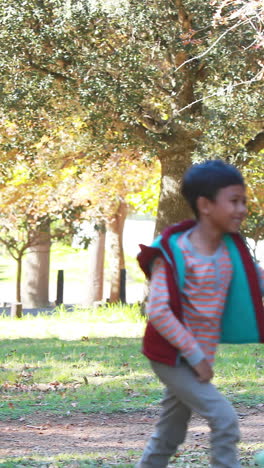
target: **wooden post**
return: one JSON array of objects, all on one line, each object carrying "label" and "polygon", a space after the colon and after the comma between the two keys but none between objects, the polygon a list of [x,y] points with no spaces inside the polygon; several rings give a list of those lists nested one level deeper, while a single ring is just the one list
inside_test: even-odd
[{"label": "wooden post", "polygon": [[57,297],[55,302],[57,306],[58,305],[63,304],[63,297],[64,279],[64,271],[62,270],[58,270],[57,279]]},{"label": "wooden post", "polygon": [[120,272],[120,300],[124,305],[126,302],[126,269],[121,269]]}]

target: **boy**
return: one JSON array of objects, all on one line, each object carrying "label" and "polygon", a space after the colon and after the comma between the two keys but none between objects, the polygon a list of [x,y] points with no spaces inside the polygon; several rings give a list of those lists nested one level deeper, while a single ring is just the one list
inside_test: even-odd
[{"label": "boy", "polygon": [[143,352],[149,358],[152,369],[166,387],[162,412],[155,432],[150,439],[136,468],[163,468],[167,466],[170,458],[184,441],[189,420],[193,411],[205,418],[211,430],[211,468],[241,468],[237,454],[236,445],[239,440],[239,431],[237,417],[231,404],[218,391],[211,382],[213,375],[213,363],[218,342],[235,343],[264,342],[264,314],[261,294],[264,294],[264,271],[256,267],[242,238],[238,233],[241,224],[247,213],[244,178],[235,167],[220,160],[214,160],[191,166],[183,176],[182,193],[196,215],[196,221],[185,221],[167,228],[154,242],[151,247],[142,246],[138,259],[140,266],[151,281],[149,297],[146,311],[149,319],[143,342]]}]

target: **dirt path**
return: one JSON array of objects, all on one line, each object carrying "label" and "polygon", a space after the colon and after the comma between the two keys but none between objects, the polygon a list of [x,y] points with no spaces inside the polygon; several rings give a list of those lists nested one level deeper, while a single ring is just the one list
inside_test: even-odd
[{"label": "dirt path", "polygon": [[[146,440],[152,432],[154,424],[158,417],[158,412],[154,410],[147,410],[143,412],[125,413],[119,413],[111,415],[103,414],[77,414],[66,417],[57,417],[41,413],[37,413],[17,420],[0,421],[1,440],[0,447],[0,458],[19,456],[27,457],[33,454],[49,456],[62,453],[91,453],[95,452],[102,455],[107,452],[112,452],[125,456],[128,450],[142,450]],[[264,449],[264,405],[259,405],[254,408],[241,407],[237,408],[243,440],[244,444],[262,444]],[[197,417],[193,417],[186,442],[186,446],[199,446],[208,447],[208,429],[203,420]]]}]

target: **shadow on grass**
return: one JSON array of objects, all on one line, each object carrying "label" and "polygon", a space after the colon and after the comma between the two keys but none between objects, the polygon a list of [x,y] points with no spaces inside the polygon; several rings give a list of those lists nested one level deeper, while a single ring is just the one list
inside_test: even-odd
[{"label": "shadow on grass", "polygon": [[[66,415],[77,411],[85,413],[100,412],[132,411],[145,409],[146,406],[158,404],[162,395],[163,387],[152,373],[147,360],[141,353],[141,340],[137,338],[110,337],[104,338],[89,338],[85,336],[78,340],[62,340],[55,337],[41,339],[21,338],[9,340],[2,340],[0,352],[0,391],[2,395],[2,402],[0,403],[1,419],[18,417],[38,411],[48,411],[52,413]],[[259,345],[246,345],[222,347],[220,358],[217,364],[219,375],[217,382],[219,388],[232,402],[248,404],[252,406],[263,402],[263,385],[261,374],[256,373],[256,368],[260,350]],[[243,358],[240,362],[243,347]]]},{"label": "shadow on grass", "polygon": [[124,338],[116,337],[87,339],[68,341],[56,338],[34,339],[25,338],[8,340],[2,340],[0,352],[0,359],[2,364],[0,368],[0,390],[2,394],[2,400],[0,404],[1,414],[0,419],[15,418],[37,411],[47,411],[57,414],[65,415],[78,411],[86,413],[97,412],[131,411],[141,409],[148,405],[159,401],[162,392],[160,383],[153,377],[147,361],[140,352],[141,340],[134,338]]},{"label": "shadow on grass", "polygon": [[[1,339],[0,358],[1,362],[16,361],[23,363],[26,362],[46,362],[49,355],[60,362],[61,358],[69,363],[75,363],[77,359],[86,359],[87,361],[94,360],[98,362],[107,362],[111,365],[116,366],[116,370],[120,372],[119,365],[124,362],[124,358],[131,355],[133,364],[133,357],[140,358],[141,339],[135,338],[123,338],[119,337],[95,338],[91,338],[84,336],[77,340],[63,340],[55,337],[45,338],[27,338],[5,339]],[[132,355],[136,352],[137,356]]]}]

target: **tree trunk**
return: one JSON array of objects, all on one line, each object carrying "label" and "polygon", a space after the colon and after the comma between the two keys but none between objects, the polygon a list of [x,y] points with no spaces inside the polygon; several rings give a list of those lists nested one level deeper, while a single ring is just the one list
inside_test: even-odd
[{"label": "tree trunk", "polygon": [[16,282],[16,302],[21,302],[21,286],[22,268],[22,255],[18,257],[17,261],[17,265]]},{"label": "tree trunk", "polygon": [[41,307],[45,307],[49,305],[49,278],[50,256],[50,230],[49,221],[39,227],[39,230],[35,232],[34,245],[28,249],[25,255],[25,277],[22,297],[23,295],[23,305],[30,308]]},{"label": "tree trunk", "polygon": [[193,218],[193,215],[189,207],[183,198],[180,192],[182,177],[185,171],[192,163],[191,155],[197,144],[194,136],[192,137],[189,132],[180,129],[170,142],[170,148],[159,152],[158,156],[161,164],[161,188],[158,209],[157,219],[155,231],[155,235],[159,234],[168,226],[187,218]]},{"label": "tree trunk", "polygon": [[11,310],[10,314],[12,318],[20,318],[22,317],[22,313],[21,292],[21,287],[22,267],[22,262],[23,252],[20,252],[16,258],[17,263],[16,280],[16,302],[12,303],[11,306]]},{"label": "tree trunk", "polygon": [[[192,164],[191,156],[197,144],[195,138],[197,135],[191,135],[182,129],[179,129],[177,134],[167,139],[168,149],[159,151],[157,154],[161,164],[161,185],[157,216],[154,237],[158,236],[166,227],[183,220],[194,216],[180,192],[181,187],[182,177],[187,168]],[[145,307],[148,294],[148,281],[145,286],[145,296],[141,308],[142,315],[145,316]]]},{"label": "tree trunk", "polygon": [[110,264],[111,276],[110,297],[109,299],[111,303],[118,302],[120,299],[120,288],[121,270],[125,270],[125,263],[123,245],[123,233],[124,225],[127,213],[127,206],[124,200],[121,200],[118,209],[116,213],[107,224],[107,228],[109,233],[110,238],[111,254],[111,259]]},{"label": "tree trunk", "polygon": [[84,305],[91,306],[94,302],[101,301],[103,297],[104,266],[105,246],[105,228],[103,224],[99,229],[94,230],[94,237],[91,244],[88,248],[89,257],[88,262],[89,267],[87,289],[87,294],[84,301]]}]

